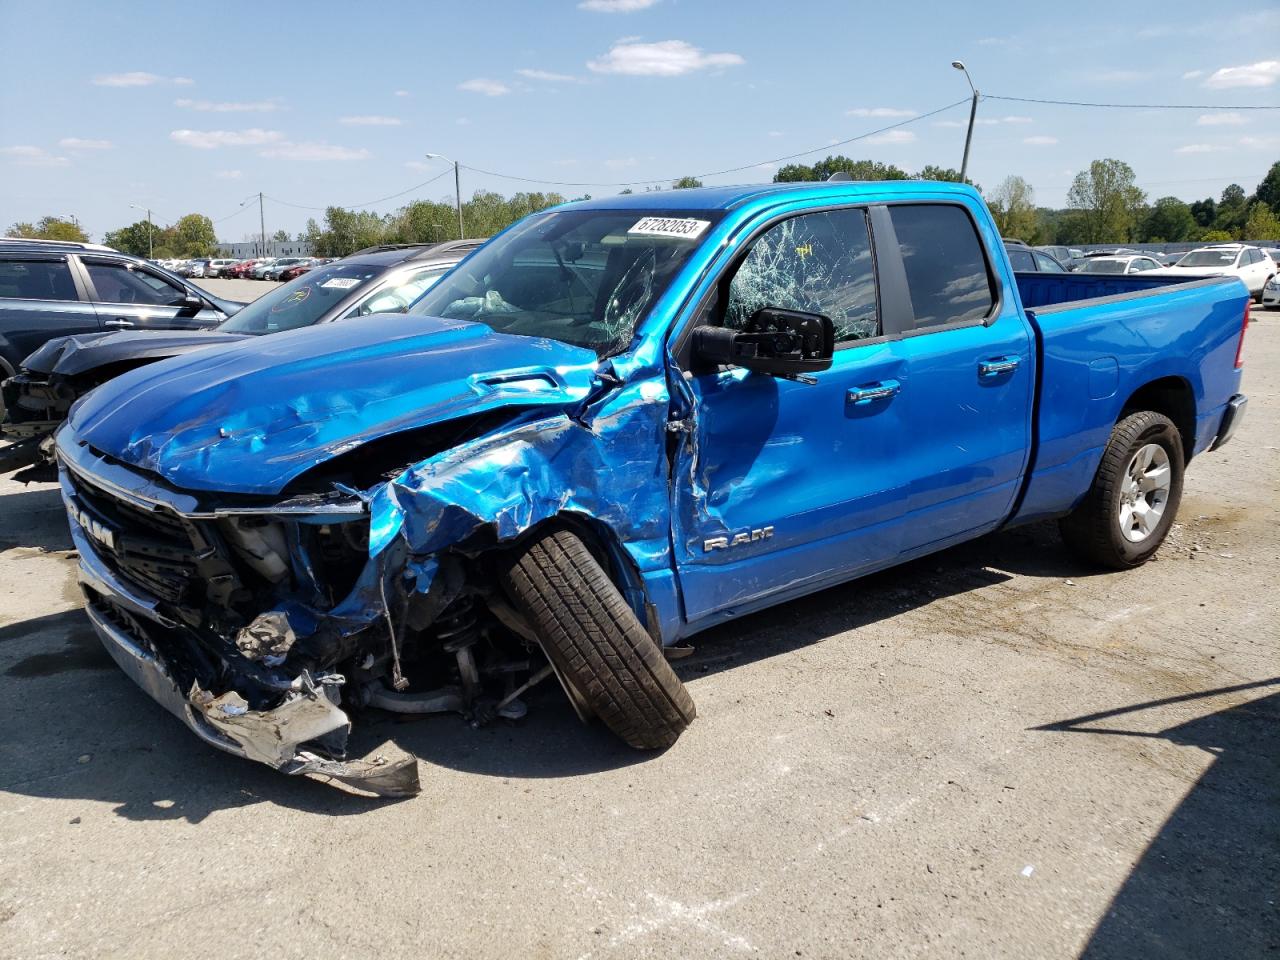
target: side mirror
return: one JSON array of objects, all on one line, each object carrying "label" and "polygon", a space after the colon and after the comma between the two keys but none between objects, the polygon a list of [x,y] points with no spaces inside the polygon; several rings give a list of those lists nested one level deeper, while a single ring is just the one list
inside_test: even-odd
[{"label": "side mirror", "polygon": [[206,302],[201,298],[193,294],[189,293],[177,298],[171,302],[170,306],[180,308],[180,313],[184,315],[194,315],[206,307]]},{"label": "side mirror", "polygon": [[705,326],[698,328],[694,335],[694,351],[699,359],[719,365],[732,365],[775,376],[805,380],[805,375],[831,368],[834,350],[834,325],[830,318],[820,314],[765,307],[753,314],[742,330]]}]

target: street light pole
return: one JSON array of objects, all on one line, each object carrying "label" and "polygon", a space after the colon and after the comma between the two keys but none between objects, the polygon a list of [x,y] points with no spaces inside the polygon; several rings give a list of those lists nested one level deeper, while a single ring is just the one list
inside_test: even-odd
[{"label": "street light pole", "polygon": [[153,238],[153,230],[151,212],[150,208],[146,208],[136,204],[130,204],[131,208],[145,211],[148,225],[148,259],[154,259]]},{"label": "street light pole", "polygon": [[[267,239],[265,229],[265,222],[263,210],[263,192],[258,192],[257,197],[259,202],[260,222],[260,254],[264,259],[267,255]],[[239,206],[243,207],[254,197],[251,194],[249,197],[241,201]]]},{"label": "street light pole", "polygon": [[459,163],[443,155],[435,153],[428,153],[425,155],[427,159],[440,159],[453,164],[455,177],[455,203],[458,223],[459,235],[459,239],[465,239],[462,208],[462,203],[460,189],[460,184]]},{"label": "street light pole", "polygon": [[963,72],[972,92],[971,107],[962,161],[961,176],[962,181],[967,181],[967,167],[969,159],[971,143],[976,119],[976,112],[980,96],[979,92],[974,85],[965,65],[961,60],[952,61],[952,67]]}]

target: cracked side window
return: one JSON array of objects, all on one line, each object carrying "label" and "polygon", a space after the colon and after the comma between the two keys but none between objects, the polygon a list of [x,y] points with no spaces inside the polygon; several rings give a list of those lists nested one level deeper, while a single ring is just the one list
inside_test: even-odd
[{"label": "cracked side window", "polygon": [[825,314],[833,320],[837,343],[878,337],[880,331],[875,277],[869,232],[863,209],[845,209],[797,216],[777,224],[758,237],[730,283],[724,325],[739,330],[758,309],[770,307]]}]

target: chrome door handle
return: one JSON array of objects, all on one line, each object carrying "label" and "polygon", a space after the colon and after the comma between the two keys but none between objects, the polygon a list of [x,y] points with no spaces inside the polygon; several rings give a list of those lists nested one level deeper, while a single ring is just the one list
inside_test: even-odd
[{"label": "chrome door handle", "polygon": [[131,321],[120,318],[110,320],[106,320],[103,325],[107,327],[118,328],[131,328],[135,325]]},{"label": "chrome door handle", "polygon": [[892,379],[883,381],[849,389],[847,393],[847,402],[854,404],[863,404],[891,397],[901,392],[901,382]]},{"label": "chrome door handle", "polygon": [[981,361],[979,365],[979,376],[986,378],[995,377],[1014,370],[1020,365],[1020,357],[1007,356]]}]

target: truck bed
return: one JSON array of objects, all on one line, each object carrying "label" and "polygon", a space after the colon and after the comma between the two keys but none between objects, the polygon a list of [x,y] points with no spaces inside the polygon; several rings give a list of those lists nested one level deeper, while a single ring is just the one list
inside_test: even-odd
[{"label": "truck bed", "polygon": [[1184,415],[1176,419],[1189,459],[1212,444],[1228,400],[1238,391],[1241,375],[1234,362],[1249,295],[1244,285],[1234,278],[1193,278],[1021,273],[1014,275],[1037,340],[1037,401],[1033,416],[1033,462],[1014,520],[1022,522],[1066,514],[1089,487],[1112,429],[1139,387],[1167,391],[1182,404]]}]

